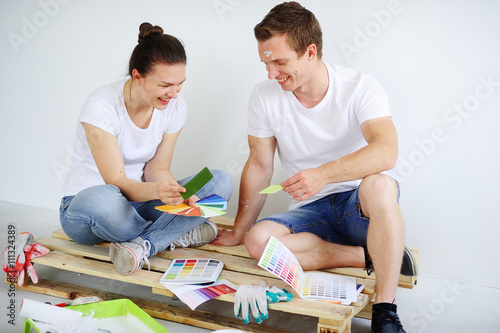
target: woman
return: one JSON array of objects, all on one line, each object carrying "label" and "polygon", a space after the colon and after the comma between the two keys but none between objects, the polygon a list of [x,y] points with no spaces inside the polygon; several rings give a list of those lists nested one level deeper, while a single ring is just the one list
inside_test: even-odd
[{"label": "woman", "polygon": [[[159,204],[178,205],[184,201],[180,193],[187,190],[181,186],[189,181],[190,177],[177,182],[170,171],[170,167],[176,141],[186,120],[187,108],[184,101],[178,94],[186,78],[186,55],[183,45],[174,37],[163,33],[163,28],[143,22],[139,29],[139,41],[130,58],[128,78],[97,89],[88,98],[82,108],[76,134],[75,149],[75,161],[66,181],[60,211],[61,224],[66,234],[74,240],[83,244],[95,244],[105,241],[112,242],[110,249],[110,259],[121,274],[130,274],[142,267],[149,257],[170,246],[198,246],[212,241],[217,234],[217,227],[212,222],[200,217],[188,217],[165,214],[155,209]],[[229,176],[221,171],[212,170],[214,177],[198,192],[184,202],[192,206],[200,197],[216,194],[228,200],[233,190]]]}]

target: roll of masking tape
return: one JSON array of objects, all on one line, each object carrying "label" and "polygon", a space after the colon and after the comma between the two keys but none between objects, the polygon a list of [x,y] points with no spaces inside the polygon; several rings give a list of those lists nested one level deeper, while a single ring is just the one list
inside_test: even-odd
[{"label": "roll of masking tape", "polygon": [[23,299],[20,310],[19,316],[24,317],[43,322],[51,324],[58,324],[69,321],[78,319],[82,317],[83,313],[81,312],[63,308],[54,306],[39,302],[28,299]]}]

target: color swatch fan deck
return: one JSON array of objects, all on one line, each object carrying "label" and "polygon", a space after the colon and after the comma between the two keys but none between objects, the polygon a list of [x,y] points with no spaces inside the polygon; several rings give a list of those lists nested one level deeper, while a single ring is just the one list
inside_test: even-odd
[{"label": "color swatch fan deck", "polygon": [[224,215],[227,208],[227,201],[221,197],[217,195],[213,194],[196,202],[194,207],[185,204],[181,204],[176,206],[167,205],[159,206],[155,207],[156,209],[164,212],[169,214],[189,216],[193,216],[210,217],[215,216]]}]

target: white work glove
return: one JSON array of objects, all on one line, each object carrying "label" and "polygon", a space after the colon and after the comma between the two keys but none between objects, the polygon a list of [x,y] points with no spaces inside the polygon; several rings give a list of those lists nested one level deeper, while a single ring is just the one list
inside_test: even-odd
[{"label": "white work glove", "polygon": [[290,301],[292,298],[292,294],[286,292],[286,290],[273,287],[270,289],[266,281],[261,281],[260,285],[240,285],[237,290],[234,303],[234,314],[236,318],[241,318],[246,325],[250,322],[250,308],[252,312],[252,315],[256,322],[260,324],[263,319],[268,319],[269,315],[267,307],[267,303],[273,303],[281,301]]}]

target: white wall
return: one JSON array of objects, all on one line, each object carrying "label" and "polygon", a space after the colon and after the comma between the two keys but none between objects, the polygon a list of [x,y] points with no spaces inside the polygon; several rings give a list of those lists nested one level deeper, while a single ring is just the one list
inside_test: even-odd
[{"label": "white wall", "polygon": [[[188,55],[188,78],[182,93],[189,106],[189,117],[180,139],[174,159],[173,173],[180,178],[198,171],[204,166],[226,170],[233,176],[235,195],[230,203],[229,214],[235,214],[240,171],[246,159],[246,106],[251,89],[258,82],[266,79],[265,67],[258,60],[252,29],[278,1],[253,0],[129,1],[40,0],[36,1],[2,1],[0,5],[0,59],[3,77],[0,90],[0,173],[1,177],[0,200],[57,210],[64,176],[71,161],[71,148],[77,117],[82,103],[92,89],[124,77],[131,52],[136,43],[139,24],[147,20],[185,41]],[[305,1],[301,3],[316,13],[324,32],[324,61],[359,69],[376,77],[386,87],[400,138],[400,160],[391,174],[401,181],[401,204],[406,222],[407,244],[420,247],[422,251],[421,273],[499,287],[500,268],[496,263],[500,252],[495,244],[499,230],[495,208],[500,193],[497,175],[500,164],[496,132],[500,118],[500,47],[498,41],[500,4],[496,1],[389,1],[359,0],[355,1]],[[284,193],[269,197],[264,215],[286,209],[287,203]],[[285,179],[279,167],[274,182]]]}]

